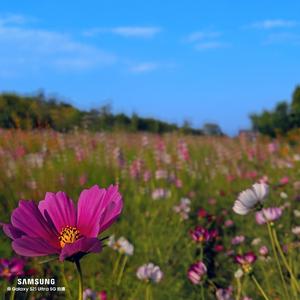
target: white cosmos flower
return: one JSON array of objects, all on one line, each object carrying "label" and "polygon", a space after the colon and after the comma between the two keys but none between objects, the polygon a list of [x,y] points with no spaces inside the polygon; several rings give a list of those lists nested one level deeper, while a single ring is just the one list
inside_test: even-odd
[{"label": "white cosmos flower", "polygon": [[233,207],[233,211],[238,214],[243,215],[245,215],[251,211],[255,206],[259,204],[262,205],[265,201],[269,191],[269,187],[267,184],[263,183],[255,183],[252,187],[240,193],[237,200],[235,202]]},{"label": "white cosmos flower", "polygon": [[148,263],[143,265],[138,269],[136,274],[139,279],[143,281],[151,281],[155,283],[156,283],[160,282],[163,276],[163,272],[160,270],[159,266],[157,266],[152,263]]}]

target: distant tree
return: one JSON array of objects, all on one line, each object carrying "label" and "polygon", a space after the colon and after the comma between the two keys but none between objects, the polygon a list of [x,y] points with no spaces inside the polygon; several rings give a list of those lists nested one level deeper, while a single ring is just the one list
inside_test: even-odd
[{"label": "distant tree", "polygon": [[203,128],[203,132],[205,135],[216,136],[222,136],[223,134],[223,133],[219,125],[214,123],[207,123],[205,124],[204,124]]}]

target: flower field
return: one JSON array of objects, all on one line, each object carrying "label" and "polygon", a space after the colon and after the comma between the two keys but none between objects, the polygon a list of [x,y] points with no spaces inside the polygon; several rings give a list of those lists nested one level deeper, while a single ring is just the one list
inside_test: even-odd
[{"label": "flower field", "polygon": [[[79,283],[75,263],[79,254],[82,273],[82,289],[83,299],[116,300],[178,300],[185,299],[252,300],[300,299],[299,239],[300,235],[300,147],[297,143],[300,134],[275,140],[261,137],[255,138],[199,137],[174,134],[161,136],[149,134],[75,132],[63,134],[51,131],[0,130],[0,221],[3,228],[0,234],[0,290],[4,299],[81,299]],[[5,228],[10,223],[18,229],[23,240],[26,223],[33,224],[31,216],[11,217],[12,212],[18,207],[20,200],[48,201],[45,193],[63,191],[76,203],[78,199],[78,217],[68,223],[55,242],[61,244],[61,252],[54,255],[40,251],[40,255],[33,255],[28,249],[32,235],[27,234],[27,247],[10,236]],[[60,291],[51,291],[6,292],[8,287],[17,286],[17,278],[55,278],[57,287],[65,287]],[[101,214],[102,225],[91,226],[95,210],[88,205],[80,205],[83,189],[88,202],[98,193],[106,193],[108,206]],[[86,244],[71,253],[63,250],[66,244],[75,244],[88,229],[100,234],[95,245]],[[43,221],[56,224],[55,216],[45,214]],[[22,226],[16,224],[20,218],[24,218]],[[25,252],[32,255],[17,255]],[[56,207],[59,215],[59,203]]]}]

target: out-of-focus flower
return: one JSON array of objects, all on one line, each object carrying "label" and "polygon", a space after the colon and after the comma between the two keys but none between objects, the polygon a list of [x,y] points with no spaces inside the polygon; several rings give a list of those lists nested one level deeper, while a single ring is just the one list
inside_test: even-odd
[{"label": "out-of-focus flower", "polygon": [[4,278],[10,281],[14,279],[15,277],[24,275],[24,270],[25,264],[24,260],[19,258],[5,259],[1,258],[3,259],[0,259],[0,278]]},{"label": "out-of-focus flower", "polygon": [[79,184],[82,186],[86,184],[87,182],[87,175],[86,174],[82,174],[79,178]]},{"label": "out-of-focus flower", "polygon": [[151,178],[151,172],[148,170],[146,170],[143,175],[143,178],[144,182],[148,182]]},{"label": "out-of-focus flower", "polygon": [[217,289],[216,294],[217,300],[233,300],[233,296],[232,298],[233,293],[233,289],[230,285],[229,287],[224,289],[220,288]]},{"label": "out-of-focus flower", "polygon": [[77,207],[77,210],[72,200],[64,192],[52,193],[46,193],[45,199],[40,201],[38,206],[34,201],[19,200],[19,206],[12,212],[11,219],[12,224],[4,224],[3,229],[6,235],[12,239],[12,247],[18,255],[31,257],[53,255],[58,255],[61,261],[67,259],[73,261],[78,260],[84,255],[91,252],[100,252],[102,248],[101,242],[97,237],[112,224],[121,213],[123,206],[123,202],[117,186],[111,186],[107,189],[101,189],[96,185],[88,189],[83,190],[80,195]]},{"label": "out-of-focus flower", "polygon": [[188,271],[188,275],[187,273],[188,278],[193,284],[198,285],[203,282],[204,276],[206,275],[207,271],[207,269],[205,265],[202,261],[199,261],[191,265]]},{"label": "out-of-focus flower", "polygon": [[216,205],[217,202],[215,198],[209,198],[208,200],[208,204],[213,206]]},{"label": "out-of-focus flower", "polygon": [[286,177],[282,177],[279,182],[281,186],[282,185],[285,185],[289,183],[289,177],[285,176]]},{"label": "out-of-focus flower", "polygon": [[300,181],[297,181],[293,183],[293,186],[295,190],[299,191],[300,189]]},{"label": "out-of-focus flower", "polygon": [[255,246],[261,243],[261,239],[260,238],[256,238],[252,240],[251,245]]},{"label": "out-of-focus flower", "polygon": [[259,250],[259,254],[262,256],[267,256],[269,252],[268,248],[265,246],[261,246]]},{"label": "out-of-focus flower", "polygon": [[204,218],[208,216],[208,212],[203,208],[201,208],[199,209],[197,214],[199,218]]},{"label": "out-of-focus flower", "polygon": [[149,281],[156,283],[160,282],[163,276],[163,273],[160,268],[152,263],[147,263],[149,264],[145,264],[138,268],[136,275],[140,280],[148,282]]},{"label": "out-of-focus flower", "polygon": [[233,220],[229,219],[225,221],[224,226],[227,228],[229,228],[233,226],[234,224]]},{"label": "out-of-focus flower", "polygon": [[280,195],[281,198],[283,199],[287,199],[288,197],[288,196],[285,192],[281,192]]},{"label": "out-of-focus flower", "polygon": [[296,210],[296,208],[293,212],[295,217],[300,218],[300,210]]},{"label": "out-of-focus flower", "polygon": [[239,194],[238,198],[235,202],[233,208],[234,212],[241,215],[245,215],[255,208],[261,209],[263,204],[265,201],[269,191],[269,186],[263,183],[256,183],[251,188],[244,191]]},{"label": "out-of-focus flower", "polygon": [[107,300],[108,299],[107,296],[107,292],[105,290],[101,290],[103,291],[99,292],[99,300]]},{"label": "out-of-focus flower", "polygon": [[245,241],[245,237],[241,235],[242,236],[234,236],[236,237],[232,238],[231,243],[233,245],[237,245],[243,243]]},{"label": "out-of-focus flower", "polygon": [[300,226],[296,226],[292,228],[292,233],[298,236],[300,236]]},{"label": "out-of-focus flower", "polygon": [[206,229],[200,226],[196,226],[193,230],[190,230],[190,234],[193,240],[197,243],[203,243],[208,242],[211,238],[210,232]]},{"label": "out-of-focus flower", "polygon": [[191,210],[190,206],[191,202],[190,199],[186,198],[182,198],[179,205],[173,207],[174,211],[179,214],[182,219],[184,220],[188,219],[190,210]]},{"label": "out-of-focus flower", "polygon": [[240,279],[244,274],[243,270],[240,268],[234,273],[234,277],[238,279]]},{"label": "out-of-focus flower", "polygon": [[224,246],[220,244],[218,244],[214,246],[214,251],[220,253],[218,252],[223,252],[224,250]]},{"label": "out-of-focus flower", "polygon": [[253,252],[249,252],[243,255],[236,255],[235,257],[235,261],[239,264],[240,264],[242,268],[245,273],[250,273],[252,270],[252,264],[256,261],[256,257],[254,253]]},{"label": "out-of-focus flower", "polygon": [[258,212],[256,212],[255,217],[257,223],[261,225],[266,223],[268,222],[272,222],[280,218],[282,214],[282,209],[278,207],[273,207],[269,208],[265,208]]},{"label": "out-of-focus flower", "polygon": [[132,256],[134,251],[134,247],[126,238],[122,237],[121,237],[117,240],[116,241],[114,235],[111,235],[108,241],[108,246],[122,254],[129,255],[127,256]]},{"label": "out-of-focus flower", "polygon": [[278,147],[277,143],[273,142],[268,144],[268,149],[269,153],[273,154],[273,153],[277,152],[278,148]]},{"label": "out-of-focus flower", "polygon": [[159,189],[155,189],[152,193],[152,199],[155,200],[163,199],[168,198],[170,197],[171,193],[170,191],[162,188],[157,188]]},{"label": "out-of-focus flower", "polygon": [[97,296],[96,291],[95,293],[92,289],[88,288],[84,290],[83,293],[83,300],[96,300],[97,298]]},{"label": "out-of-focus flower", "polygon": [[155,178],[158,179],[165,179],[168,177],[168,173],[167,170],[159,169],[160,170],[156,170],[155,174]]}]

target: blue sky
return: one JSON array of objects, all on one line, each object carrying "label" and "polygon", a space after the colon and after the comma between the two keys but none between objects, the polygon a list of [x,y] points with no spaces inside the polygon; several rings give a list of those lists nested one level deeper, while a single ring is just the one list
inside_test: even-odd
[{"label": "blue sky", "polygon": [[218,122],[226,133],[235,134],[239,129],[250,127],[248,114],[270,108],[279,100],[289,100],[294,87],[300,83],[300,1],[255,0],[249,1],[227,0],[212,1],[191,0],[115,1],[85,0],[72,1],[28,0],[24,1],[2,0],[0,6],[0,91],[13,91],[29,93],[42,89],[48,94],[56,94],[80,108],[87,109],[110,102],[115,112],[138,113],[144,116],[152,116],[180,124],[186,119],[192,122],[193,126],[200,127],[206,122]]}]

